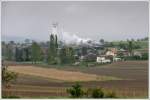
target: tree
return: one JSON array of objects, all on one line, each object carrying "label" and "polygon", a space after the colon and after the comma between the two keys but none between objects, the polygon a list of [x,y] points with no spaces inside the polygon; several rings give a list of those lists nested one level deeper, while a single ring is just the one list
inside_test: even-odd
[{"label": "tree", "polygon": [[132,41],[128,41],[128,49],[131,57],[133,50],[133,42]]},{"label": "tree", "polygon": [[105,91],[101,88],[88,88],[87,90],[83,90],[81,85],[78,83],[74,84],[76,85],[72,85],[72,88],[67,89],[67,93],[69,93],[72,98],[80,98],[84,97],[91,98],[117,98],[116,93],[112,91],[106,91],[105,89]]},{"label": "tree", "polygon": [[39,45],[35,42],[33,42],[31,48],[31,58],[33,63],[36,63],[37,61],[41,61],[42,57],[42,51]]},{"label": "tree", "polygon": [[141,47],[139,43],[140,42],[134,42],[133,48],[136,49],[140,49]]},{"label": "tree", "polygon": [[119,42],[118,46],[119,46],[120,49],[127,49],[128,44],[127,46],[127,44],[123,42]]},{"label": "tree", "polygon": [[8,71],[6,66],[2,66],[2,82],[4,86],[9,87],[11,82],[16,81],[18,74],[10,71]]},{"label": "tree", "polygon": [[9,41],[10,44],[15,44],[15,42],[13,41]]},{"label": "tree", "polygon": [[66,63],[66,58],[67,60],[66,54],[66,50],[67,49],[63,48],[59,50],[59,54],[60,64],[62,64]]},{"label": "tree", "polygon": [[22,57],[23,61],[26,61],[27,57],[27,55],[25,49],[22,49]]},{"label": "tree", "polygon": [[55,47],[56,51],[58,47],[58,42],[57,35],[55,35]]},{"label": "tree", "polygon": [[132,41],[134,41],[133,37],[131,40]]},{"label": "tree", "polygon": [[87,48],[86,47],[82,47],[81,52],[82,55],[86,55],[87,53]]},{"label": "tree", "polygon": [[5,59],[6,59],[7,55],[7,53],[6,50],[7,52],[6,45],[6,44],[3,40],[2,43],[2,58]]},{"label": "tree", "polygon": [[68,63],[73,63],[75,61],[74,52],[73,48],[71,47],[66,48],[67,50],[67,59]]},{"label": "tree", "polygon": [[102,44],[104,44],[104,39],[100,39],[100,41],[98,41]]},{"label": "tree", "polygon": [[[21,51],[22,53],[22,57],[23,61],[29,61],[30,59],[30,47],[25,47],[27,48],[23,48]],[[38,50],[42,52],[40,46],[39,48],[41,50]]]},{"label": "tree", "polygon": [[16,61],[22,61],[22,50],[20,50],[17,46],[16,48],[16,54],[15,55]]},{"label": "tree", "polygon": [[142,56],[143,61],[144,60],[148,60],[149,58],[149,54],[147,53],[143,53]]},{"label": "tree", "polygon": [[27,44],[30,43],[30,39],[26,39],[23,41]]},{"label": "tree", "polygon": [[79,98],[83,96],[84,95],[84,91],[82,90],[82,86],[78,83],[76,83],[76,84],[71,87],[73,88],[67,89],[67,91],[71,96],[71,97],[75,98]]},{"label": "tree", "polygon": [[7,44],[6,47],[6,59],[11,61],[12,59],[13,61],[13,51],[11,50],[13,50],[10,44]]},{"label": "tree", "polygon": [[[30,54],[31,55],[31,48],[30,47],[25,48],[25,53],[26,53],[26,61],[30,61],[31,60]],[[41,50],[41,56],[42,56],[42,53],[43,53],[42,50]],[[41,49],[41,48],[40,48]]]},{"label": "tree", "polygon": [[146,37],[143,39],[147,41],[149,38],[150,37]]},{"label": "tree", "polygon": [[106,41],[106,46],[111,47],[115,46],[114,45],[114,43],[113,42],[109,42],[107,43]]},{"label": "tree", "polygon": [[57,50],[58,46],[57,35],[55,35],[51,34],[50,37],[49,47],[48,54],[48,62],[49,64],[53,64],[57,62],[56,60],[57,56]]},{"label": "tree", "polygon": [[75,60],[74,53],[75,55],[74,49],[71,47],[65,47],[67,46],[63,47],[64,48],[60,49],[59,54],[59,56],[58,56],[60,60],[60,63],[63,64],[69,64],[74,62]]}]

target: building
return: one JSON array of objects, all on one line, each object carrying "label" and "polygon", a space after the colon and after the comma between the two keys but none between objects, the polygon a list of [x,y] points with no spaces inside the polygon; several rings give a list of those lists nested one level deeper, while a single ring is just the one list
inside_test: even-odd
[{"label": "building", "polygon": [[103,63],[101,64],[106,63],[111,63],[111,60],[109,58],[108,59],[106,55],[102,55],[98,57],[97,56],[96,62],[99,63]]},{"label": "building", "polygon": [[107,48],[105,55],[107,56],[111,56],[116,57],[117,55],[117,49],[115,48]]}]

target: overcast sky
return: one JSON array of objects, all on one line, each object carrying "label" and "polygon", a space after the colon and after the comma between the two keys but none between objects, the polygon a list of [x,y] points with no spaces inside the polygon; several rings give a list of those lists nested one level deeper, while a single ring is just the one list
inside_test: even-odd
[{"label": "overcast sky", "polygon": [[31,38],[39,40],[48,40],[49,38],[49,32],[52,22],[58,22],[60,26],[65,31],[70,33],[68,34],[75,34],[83,38],[90,38],[96,40],[102,38],[106,40],[112,41],[113,40],[125,40],[128,38],[135,38],[135,39],[144,37],[148,36],[148,30],[149,26],[148,25],[149,21],[148,16],[148,2],[144,2],[140,1],[140,2],[135,1],[133,2],[129,1],[121,2],[118,1],[114,2],[104,2],[100,1],[94,2],[54,2],[50,1],[44,2],[26,2],[12,2],[8,1],[10,2],[3,2],[2,5],[2,38],[9,37],[18,37]]}]

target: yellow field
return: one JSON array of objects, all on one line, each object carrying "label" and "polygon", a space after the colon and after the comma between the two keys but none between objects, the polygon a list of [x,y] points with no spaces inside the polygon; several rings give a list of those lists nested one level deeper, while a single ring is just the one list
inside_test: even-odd
[{"label": "yellow field", "polygon": [[18,73],[28,75],[38,76],[40,77],[53,79],[65,81],[71,82],[72,81],[98,81],[109,80],[116,79],[118,78],[104,76],[100,76],[93,74],[88,74],[80,72],[67,71],[55,69],[56,68],[44,68],[32,66],[10,66],[9,65],[8,70]]}]

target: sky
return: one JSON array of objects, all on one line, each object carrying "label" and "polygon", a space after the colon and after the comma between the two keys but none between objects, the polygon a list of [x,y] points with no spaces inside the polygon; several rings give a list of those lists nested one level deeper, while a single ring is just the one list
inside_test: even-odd
[{"label": "sky", "polygon": [[83,1],[70,2],[66,1],[35,1],[37,2],[29,1],[21,1],[23,2],[15,1],[2,2],[2,40],[9,39],[21,39],[26,38],[33,39],[41,41],[45,41],[49,40],[49,36],[51,29],[52,23],[57,22],[59,26],[64,32],[63,34],[67,33],[69,37],[74,36],[79,38],[97,40],[103,39],[109,41],[120,40],[124,40],[134,38],[134,39],[146,37],[148,36],[149,27],[148,6],[148,2],[144,1],[104,1],[89,1],[91,2]]}]

